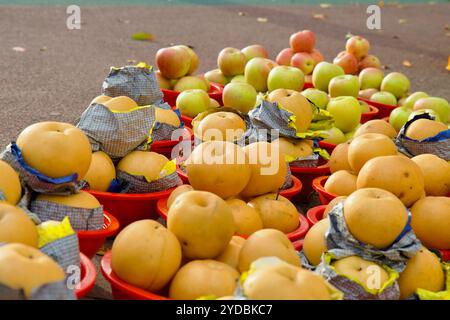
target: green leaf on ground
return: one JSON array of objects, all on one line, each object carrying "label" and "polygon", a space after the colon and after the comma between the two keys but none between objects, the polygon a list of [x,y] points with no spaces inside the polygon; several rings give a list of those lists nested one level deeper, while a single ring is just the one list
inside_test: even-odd
[{"label": "green leaf on ground", "polygon": [[143,32],[140,32],[133,34],[132,37],[133,40],[144,41],[154,41],[155,39],[154,35],[149,33]]}]

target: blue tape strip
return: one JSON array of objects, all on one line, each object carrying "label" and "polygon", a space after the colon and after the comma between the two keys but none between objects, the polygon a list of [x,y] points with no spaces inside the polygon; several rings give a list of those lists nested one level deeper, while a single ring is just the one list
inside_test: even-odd
[{"label": "blue tape strip", "polygon": [[42,181],[49,183],[56,184],[60,184],[76,182],[78,178],[78,174],[75,173],[71,175],[59,178],[52,178],[47,176],[43,174],[37,170],[27,165],[24,160],[22,156],[20,148],[17,146],[15,142],[11,142],[11,151],[14,156],[19,163],[21,167],[31,174],[37,177]]}]

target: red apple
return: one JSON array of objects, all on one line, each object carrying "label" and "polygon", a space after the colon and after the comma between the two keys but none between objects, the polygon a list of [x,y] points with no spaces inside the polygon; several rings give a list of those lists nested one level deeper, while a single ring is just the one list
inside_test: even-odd
[{"label": "red apple", "polygon": [[266,50],[263,46],[256,44],[255,45],[251,45],[244,48],[241,51],[245,56],[247,60],[248,61],[256,57],[268,58],[268,54]]},{"label": "red apple", "polygon": [[360,71],[367,68],[375,68],[379,69],[381,68],[381,64],[379,58],[373,55],[368,55],[361,60],[358,65],[358,70]]},{"label": "red apple", "polygon": [[358,61],[356,57],[352,54],[349,53],[345,51],[342,51],[334,58],[333,63],[337,65],[341,66],[346,74],[355,74],[358,70]]},{"label": "red apple", "polygon": [[291,66],[294,67],[298,68],[302,70],[304,74],[311,74],[316,64],[315,60],[312,58],[310,54],[303,52],[299,53],[295,53],[292,58],[291,61]]},{"label": "red apple", "polygon": [[286,48],[282,50],[281,50],[277,56],[276,59],[276,63],[280,65],[290,66],[291,64],[291,60],[294,54],[293,50],[290,48]]},{"label": "red apple", "polygon": [[315,61],[316,63],[317,64],[325,60],[323,55],[319,50],[315,49],[314,48],[310,54],[311,56]]},{"label": "red apple", "polygon": [[182,77],[186,75],[190,70],[191,58],[190,52],[182,46],[176,46],[172,47],[163,48],[159,49],[156,54],[156,64],[162,75],[164,77],[168,79],[177,79]]},{"label": "red apple", "polygon": [[293,51],[297,53],[298,52],[310,52],[314,49],[315,43],[315,33],[309,30],[304,30],[298,32],[291,35],[290,40],[290,45]]},{"label": "red apple", "polygon": [[368,53],[370,46],[369,42],[364,38],[360,36],[353,36],[347,40],[346,45],[346,51],[349,53],[354,55],[359,61],[361,60],[368,55]]}]

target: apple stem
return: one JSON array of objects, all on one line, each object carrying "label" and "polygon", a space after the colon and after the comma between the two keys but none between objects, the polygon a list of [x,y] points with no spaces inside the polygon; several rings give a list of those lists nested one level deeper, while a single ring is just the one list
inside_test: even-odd
[{"label": "apple stem", "polygon": [[274,200],[278,200],[278,198],[280,194],[281,188],[280,189],[279,188],[276,196],[276,199]]}]

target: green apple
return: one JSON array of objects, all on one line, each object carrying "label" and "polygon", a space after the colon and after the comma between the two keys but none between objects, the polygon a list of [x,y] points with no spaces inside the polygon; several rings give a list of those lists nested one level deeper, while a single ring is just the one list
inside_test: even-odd
[{"label": "green apple", "polygon": [[299,91],[301,91],[304,85],[304,76],[303,72],[299,69],[294,67],[286,66],[275,66],[270,72],[268,76],[267,85],[270,92],[277,89],[289,89]]},{"label": "green apple", "polygon": [[315,66],[312,76],[312,81],[315,88],[323,91],[328,92],[328,86],[331,79],[337,76],[345,74],[344,70],[339,66],[328,62],[322,61]]},{"label": "green apple", "polygon": [[265,48],[262,46],[258,44],[254,44],[246,47],[241,50],[241,51],[245,56],[247,60],[248,61],[256,57],[268,58],[268,54]]},{"label": "green apple", "polygon": [[410,87],[410,82],[408,78],[404,74],[397,72],[392,72],[383,78],[381,85],[381,91],[387,91],[391,93],[398,99],[403,97],[407,95],[409,91]]},{"label": "green apple", "polygon": [[441,122],[446,123],[449,121],[450,113],[450,106],[447,100],[442,98],[436,97],[427,97],[419,99],[414,103],[413,108],[414,111],[424,109],[433,109],[439,116]]},{"label": "green apple", "polygon": [[246,64],[244,74],[246,82],[251,85],[255,88],[257,92],[266,92],[268,89],[267,84],[267,80],[270,72],[277,64],[273,61],[269,59],[257,57],[252,59]]},{"label": "green apple", "polygon": [[232,83],[241,82],[246,83],[244,75],[237,75],[233,77],[232,77],[230,81],[230,83]]},{"label": "green apple", "polygon": [[226,77],[242,74],[244,70],[245,66],[247,62],[246,56],[238,49],[230,47],[224,49],[218,54],[217,64],[219,68]]},{"label": "green apple", "polygon": [[409,117],[412,112],[412,110],[408,108],[403,106],[404,107],[400,107],[393,109],[389,117],[389,122],[394,129],[398,132],[408,120]]},{"label": "green apple", "polygon": [[224,75],[223,74],[220,69],[214,69],[205,73],[204,76],[208,81],[216,83],[223,85],[226,85],[228,82],[229,84],[229,79]]},{"label": "green apple", "polygon": [[346,141],[346,139],[344,133],[339,129],[335,127],[333,127],[327,131],[327,136],[323,141],[328,143],[337,144],[335,145],[342,143]]},{"label": "green apple", "polygon": [[331,99],[327,106],[327,110],[331,113],[335,121],[335,126],[343,132],[346,133],[352,131],[360,123],[361,115],[361,109],[360,105],[358,101],[355,97],[345,96],[337,97]]},{"label": "green apple", "polygon": [[322,109],[326,109],[326,107],[329,101],[329,97],[326,92],[313,88],[309,88],[301,92],[301,94],[311,101],[318,107]]},{"label": "green apple", "polygon": [[429,96],[428,94],[424,92],[419,91],[413,93],[407,97],[406,98],[403,104],[403,106],[407,107],[411,109],[412,109],[416,101],[422,98],[430,97]]},{"label": "green apple", "polygon": [[350,96],[357,97],[360,89],[359,84],[358,77],[351,75],[345,74],[347,75],[342,75],[334,77],[329,83],[328,90],[330,97],[346,96]]},{"label": "green apple", "polygon": [[210,104],[210,99],[208,95],[204,90],[198,89],[192,89],[181,92],[178,96],[176,100],[176,107],[180,110],[181,114],[189,117],[194,118],[198,114],[205,111],[209,108]]},{"label": "green apple", "polygon": [[208,85],[205,80],[199,77],[195,76],[185,76],[178,80],[173,89],[174,90],[180,92],[193,89],[200,89],[206,92],[208,91]]},{"label": "green apple", "polygon": [[353,138],[356,131],[361,125],[362,124],[358,124],[352,131],[345,133],[345,141],[347,141]]},{"label": "green apple", "polygon": [[440,117],[438,113],[435,110],[431,109],[420,109],[422,110],[412,111],[410,114],[408,120],[410,120],[414,118],[414,116],[426,113],[426,114],[430,115],[433,120],[435,121],[442,122]]},{"label": "green apple", "polygon": [[371,88],[375,89],[379,89],[381,85],[384,75],[383,71],[377,68],[366,68],[361,71],[359,75],[359,79],[360,89],[362,90]]},{"label": "green apple", "polygon": [[368,104],[367,103],[363,101],[359,101],[360,106],[361,110],[361,113],[365,113],[370,112],[370,108]]},{"label": "green apple", "polygon": [[233,108],[242,112],[247,113],[254,108],[256,101],[257,93],[254,87],[244,82],[236,82],[227,84],[224,88],[222,97],[223,101],[223,106]]},{"label": "green apple", "polygon": [[371,96],[370,100],[376,102],[388,105],[393,105],[393,106],[397,105],[397,100],[395,96],[391,93],[389,92],[381,91],[376,93],[375,93]]}]

